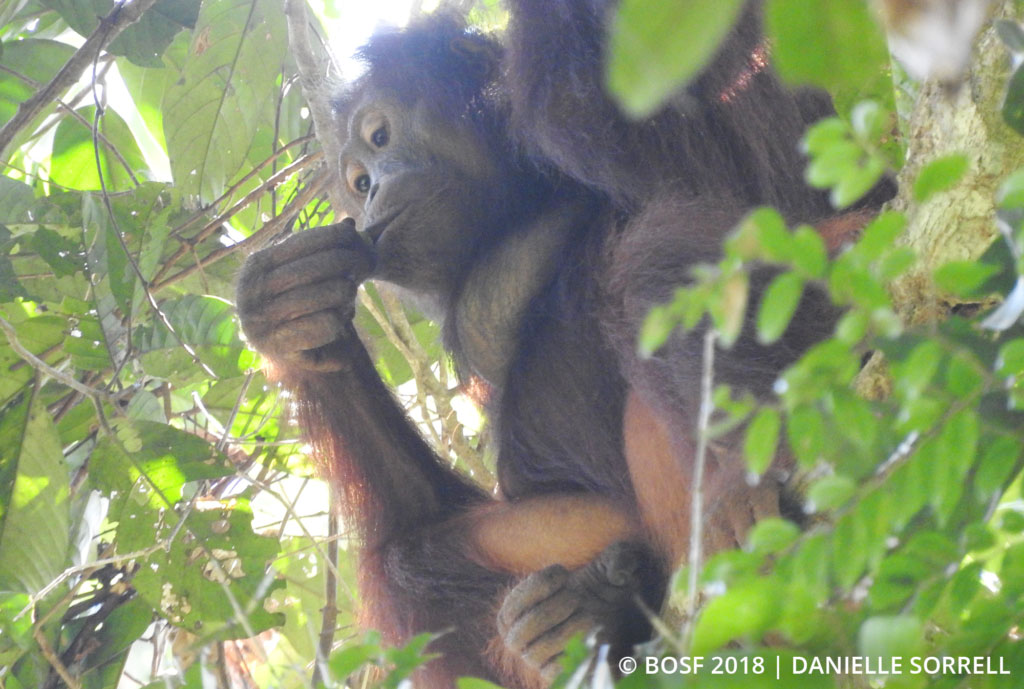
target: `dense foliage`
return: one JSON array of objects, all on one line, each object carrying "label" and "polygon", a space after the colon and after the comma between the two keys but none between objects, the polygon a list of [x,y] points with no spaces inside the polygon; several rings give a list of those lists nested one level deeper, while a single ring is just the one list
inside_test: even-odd
[{"label": "dense foliage", "polygon": [[[404,649],[387,649],[352,629],[355,597],[348,544],[289,420],[287,396],[269,381],[239,335],[231,303],[234,276],[245,254],[281,233],[331,222],[321,158],[299,88],[281,3],[271,0],[137,0],[120,7],[107,0],[14,0],[0,8],[0,391],[0,687],[304,687],[376,680],[392,687],[417,664],[425,638]],[[622,683],[710,686],[776,686],[776,659],[831,657],[992,656],[1011,675],[892,675],[886,686],[1017,687],[1024,672],[1019,626],[1024,616],[1024,326],[1024,171],[979,187],[974,150],[927,156],[901,178],[903,204],[874,220],[855,247],[831,261],[812,228],[788,228],[771,208],[755,211],[727,244],[725,257],[650,316],[640,346],[652,350],[675,327],[692,327],[707,313],[725,345],[735,338],[747,300],[746,268],[754,260],[784,265],[757,308],[758,336],[770,342],[784,330],[805,283],[818,280],[849,310],[832,339],[817,346],[779,382],[777,403],[762,407],[727,389],[705,395],[718,412],[702,431],[708,439],[747,421],[746,458],[752,477],[763,472],[778,446],[786,444],[799,461],[815,526],[805,531],[779,519],[759,523],[746,549],[720,554],[678,578],[674,607],[688,611],[702,595],[700,614],[653,650],[676,656],[726,654],[739,675],[633,674]],[[831,189],[836,207],[847,207],[905,159],[917,84],[890,65],[882,34],[861,2],[772,0],[766,7],[776,63],[785,76],[831,89],[844,116],[818,123],[807,135],[808,182]],[[434,445],[482,484],[493,482],[478,445],[478,424],[436,347],[436,328],[370,289],[356,318],[376,351],[382,377],[395,386]],[[727,28],[740,3],[651,2],[625,1],[614,31],[609,80],[631,112],[647,112],[698,68]],[[901,234],[932,205],[969,185],[999,208],[960,260],[928,272],[926,293],[952,317],[925,323],[891,295],[932,249]],[[1002,71],[997,89],[1009,93],[988,114],[1024,132],[1024,71]],[[1004,21],[999,60],[1024,51],[1024,30]],[[785,687],[829,687],[867,679],[800,674]],[[867,385],[861,364],[869,357],[880,384]],[[1024,147],[1015,137],[997,145]]]}]

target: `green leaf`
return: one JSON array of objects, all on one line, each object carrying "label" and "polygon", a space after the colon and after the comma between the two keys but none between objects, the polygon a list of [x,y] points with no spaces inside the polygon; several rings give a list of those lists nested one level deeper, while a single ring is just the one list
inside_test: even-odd
[{"label": "green leaf", "polygon": [[796,541],[802,531],[796,524],[781,518],[769,518],[759,521],[753,528],[748,536],[748,547],[756,553],[765,554],[772,554],[781,551]]},{"label": "green leaf", "polygon": [[827,0],[811,3],[800,0],[770,0],[765,9],[767,29],[773,48],[773,62],[782,77],[792,83],[809,83],[833,91],[837,89],[858,90],[888,67],[889,54],[885,41],[866,4],[841,0]]},{"label": "green leaf", "polygon": [[175,182],[184,194],[197,195],[208,201],[221,195],[228,180],[236,175],[246,160],[258,132],[274,130],[277,81],[285,55],[286,29],[281,3],[274,0],[211,0],[202,4],[192,46],[178,80],[165,92],[163,104],[166,142]]},{"label": "green leaf", "polygon": [[1017,22],[1007,19],[1000,19],[995,22],[995,26],[998,36],[1009,49],[1016,53],[1020,53],[1024,52],[1024,28]]},{"label": "green leaf", "polygon": [[[159,58],[176,34],[185,28],[194,28],[201,0],[159,0],[150,10],[143,14],[140,20],[126,29],[106,46],[106,50],[115,55],[123,55],[140,66],[163,67]],[[109,0],[95,0],[84,2],[80,0],[44,0],[43,4],[57,10],[73,29],[86,37],[98,28],[99,18],[109,13],[115,4]]]},{"label": "green leaf", "polygon": [[56,277],[71,275],[84,269],[84,252],[81,243],[67,238],[60,234],[45,227],[41,227],[31,236],[30,245],[53,270]]},{"label": "green leaf", "polygon": [[838,209],[845,208],[859,200],[880,180],[886,169],[885,161],[874,155],[870,155],[861,164],[847,171],[833,188],[830,198],[834,206]]},{"label": "green leaf", "polygon": [[736,271],[720,282],[714,295],[716,298],[708,306],[715,326],[719,332],[722,345],[729,348],[739,337],[746,319],[749,290],[749,279],[746,271]]},{"label": "green leaf", "polygon": [[994,275],[999,272],[999,267],[975,261],[953,261],[943,265],[936,270],[933,277],[937,287],[942,290],[960,296],[970,296],[980,287]]},{"label": "green leaf", "polygon": [[934,340],[925,340],[916,346],[905,360],[895,365],[896,373],[894,381],[894,386],[904,398],[913,398],[919,396],[926,388],[931,381],[944,357],[943,351],[939,343]]},{"label": "green leaf", "polygon": [[862,624],[858,636],[858,650],[862,655],[878,658],[909,657],[918,655],[924,646],[924,633],[921,622],[917,618],[903,615],[890,617],[886,616],[871,617]]},{"label": "green leaf", "polygon": [[1018,67],[1009,80],[1005,98],[1001,112],[1004,122],[1019,134],[1024,135],[1024,67]]},{"label": "green leaf", "polygon": [[998,436],[992,439],[986,439],[980,452],[981,458],[979,462],[974,481],[975,492],[980,500],[986,501],[1003,490],[1016,462],[1024,450],[1019,439],[1008,436]]},{"label": "green leaf", "polygon": [[777,262],[783,262],[789,259],[792,252],[791,236],[784,219],[776,209],[760,207],[749,215],[745,222],[756,229],[756,234],[767,260]]},{"label": "green leaf", "polygon": [[977,391],[984,382],[981,372],[981,366],[972,353],[964,351],[957,351],[948,358],[945,375],[946,389],[953,395],[959,398],[965,398]]},{"label": "green leaf", "polygon": [[52,581],[65,567],[69,538],[69,482],[57,433],[44,406],[34,395],[27,395],[17,406],[7,408],[0,418],[0,591],[18,591],[34,594]]},{"label": "green leaf", "polygon": [[965,154],[950,154],[931,161],[921,169],[914,183],[913,192],[916,201],[923,202],[935,194],[951,188],[962,179],[968,169],[969,164]]},{"label": "green leaf", "polygon": [[778,619],[781,609],[782,594],[779,584],[772,578],[759,578],[738,585],[706,604],[695,627],[692,651],[693,655],[704,655],[735,639],[755,639]]},{"label": "green leaf", "polygon": [[1004,180],[997,193],[997,199],[998,207],[1002,209],[1013,209],[1024,208],[1024,168],[1020,168],[1015,171]]},{"label": "green leaf", "polygon": [[824,277],[828,264],[828,256],[824,241],[821,236],[813,227],[806,225],[800,225],[792,235],[794,247],[792,254],[792,260],[794,267],[806,277],[812,279],[819,279]]},{"label": "green leaf", "polygon": [[816,481],[810,488],[807,495],[809,511],[818,512],[835,509],[846,504],[856,491],[856,484],[851,478],[841,475],[831,475]]},{"label": "green leaf", "polygon": [[33,614],[20,615],[30,604],[30,599],[28,593],[4,591],[0,593],[0,629],[14,641],[21,648],[28,649],[32,641]]},{"label": "green leaf", "polygon": [[889,115],[877,102],[866,100],[856,104],[852,110],[850,118],[853,131],[861,141],[873,141],[883,136],[888,128],[889,122]]},{"label": "green leaf", "polygon": [[849,138],[851,131],[849,125],[839,117],[829,117],[820,120],[809,127],[801,143],[803,151],[813,157],[817,157],[837,144]]},{"label": "green leaf", "polygon": [[375,644],[358,644],[353,646],[344,647],[332,652],[328,664],[332,677],[340,681],[345,679],[364,665],[380,655],[382,650]]},{"label": "green leaf", "polygon": [[456,680],[456,689],[502,689],[501,685],[498,685],[483,679],[474,677],[461,677]]},{"label": "green leaf", "polygon": [[[74,47],[65,43],[47,39],[27,38],[23,40],[7,41],[0,57],[0,64],[13,72],[24,76],[39,84],[48,83],[75,52]],[[6,75],[0,82],[0,125],[10,120],[16,112],[18,105],[33,95],[36,90],[32,85]]]},{"label": "green leaf", "polygon": [[760,342],[767,344],[774,342],[785,332],[796,310],[803,292],[804,279],[794,271],[778,275],[771,283],[766,290],[759,306],[757,325],[757,335]]},{"label": "green leaf", "polygon": [[770,407],[762,407],[757,413],[747,429],[744,448],[745,460],[749,471],[757,475],[763,474],[768,468],[775,456],[781,424],[779,412],[775,409]]},{"label": "green leaf", "polygon": [[884,251],[892,247],[897,238],[902,234],[907,222],[906,217],[903,213],[895,211],[884,211],[866,226],[860,239],[855,246],[857,252],[869,261],[878,259]]},{"label": "green leaf", "polygon": [[641,358],[648,358],[665,344],[677,324],[677,320],[672,315],[667,306],[655,306],[649,311],[642,324],[638,339],[638,353]]},{"label": "green leaf", "polygon": [[639,118],[651,113],[671,95],[697,75],[703,66],[713,57],[727,33],[732,27],[743,4],[740,0],[721,0],[715,3],[687,0],[664,3],[652,3],[641,0],[623,0],[611,22],[607,81],[610,91],[628,115]]},{"label": "green leaf", "polygon": [[34,211],[37,205],[35,195],[31,187],[23,183],[0,175],[0,224],[7,225],[36,224],[38,220]]},{"label": "green leaf", "polygon": [[792,410],[787,419],[787,435],[789,444],[801,466],[805,468],[813,467],[823,458],[825,450],[825,426],[820,412],[812,406],[802,406]]},{"label": "green leaf", "polygon": [[809,185],[818,188],[828,188],[837,184],[855,171],[863,153],[862,147],[847,138],[828,147],[810,161],[805,174],[805,178]]},{"label": "green leaf", "polygon": [[105,437],[96,445],[91,462],[89,477],[95,487],[106,493],[136,493],[134,500],[140,504],[147,503],[158,509],[170,508],[181,498],[183,486],[190,481],[222,477],[230,474],[231,470],[213,446],[196,436],[163,424],[149,421],[125,421],[115,425],[116,438]]},{"label": "green leaf", "polygon": [[1003,344],[1000,348],[995,364],[995,370],[1000,376],[1011,377],[1019,377],[1024,375],[1024,338],[1015,338]]},{"label": "green leaf", "polygon": [[233,308],[225,301],[211,297],[188,295],[162,303],[161,309],[177,335],[170,333],[161,321],[136,331],[136,346],[142,355],[143,366],[151,375],[174,380],[189,379],[196,375],[206,375],[182,344],[188,345],[198,354],[202,362],[219,377],[236,377],[255,364],[257,357],[241,343],[233,317]]},{"label": "green leaf", "polygon": [[[94,145],[92,129],[96,108],[90,105],[77,111],[89,125],[73,117],[65,117],[57,127],[54,137],[51,159],[51,177],[57,183],[68,188],[97,191],[101,189],[100,171],[102,171],[102,181],[108,191],[123,191],[131,189],[135,185],[130,172],[146,168],[145,160],[129,128],[122,118],[112,109],[105,110],[97,126],[99,134],[121,154],[119,159],[102,140]],[[99,155],[99,171],[97,167],[97,144]]]}]

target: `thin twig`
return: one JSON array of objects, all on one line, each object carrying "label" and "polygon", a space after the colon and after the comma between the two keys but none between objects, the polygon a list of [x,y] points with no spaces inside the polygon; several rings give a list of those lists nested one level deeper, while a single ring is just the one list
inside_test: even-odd
[{"label": "thin twig", "polygon": [[308,186],[279,214],[267,222],[259,230],[236,244],[211,251],[203,259],[160,281],[151,283],[150,289],[155,292],[174,284],[220,260],[241,250],[254,251],[262,246],[279,233],[295,218],[310,201],[321,193],[326,185],[326,179],[323,177],[313,178]]},{"label": "thin twig", "polygon": [[41,373],[93,399],[112,402],[115,398],[106,392],[84,385],[72,376],[54,368],[28,350],[18,339],[14,327],[0,316],[0,327],[4,332],[12,349],[30,366]]},{"label": "thin twig", "polygon": [[28,99],[20,104],[14,116],[0,128],[0,160],[8,159],[7,150],[18,134],[56,101],[63,93],[77,82],[87,68],[100,53],[104,45],[117,36],[126,28],[139,20],[143,14],[155,4],[156,0],[134,0],[130,2],[118,2],[107,15],[101,19],[96,29],[46,86],[36,92]]},{"label": "thin twig", "polygon": [[709,435],[710,419],[714,406],[713,399],[715,330],[709,327],[704,337],[701,390],[701,399],[697,431],[697,447],[691,493],[691,511],[687,590],[688,594],[687,611],[683,636],[683,649],[688,651],[691,646],[698,599],[698,581],[702,556],[703,516],[703,484]]},{"label": "thin twig", "polygon": [[210,211],[231,197],[250,180],[254,177],[265,167],[270,164],[287,151],[296,146],[304,145],[316,139],[311,135],[306,135],[285,144],[255,166],[216,199],[205,205],[186,220],[169,232],[170,237],[178,238],[183,231],[199,220],[204,218]]},{"label": "thin twig", "polygon": [[322,609],[322,620],[317,653],[317,661],[312,679],[312,686],[318,686],[323,681],[326,674],[326,664],[333,646],[338,617],[337,596],[337,588],[338,584],[336,567],[339,553],[338,541],[339,521],[338,514],[339,508],[337,491],[330,491],[330,513],[328,517],[328,535],[327,558],[331,564],[325,574],[325,603]]},{"label": "thin twig", "polygon": [[33,634],[42,654],[64,682],[68,689],[81,689],[81,685],[79,681],[71,675],[68,669],[53,650],[45,636],[40,629],[34,629]]},{"label": "thin twig", "polygon": [[[99,140],[118,161],[134,182],[135,186],[140,186],[130,165],[125,159],[116,146],[101,132],[95,131],[94,134]],[[71,106],[58,98],[57,102],[58,108],[65,111],[75,120],[92,132],[94,128],[87,118]],[[41,83],[29,77],[7,67],[0,65],[0,71],[8,73],[21,81],[34,90],[42,87]]]},{"label": "thin twig", "polygon": [[323,156],[322,151],[304,156],[271,177],[225,211],[206,224],[201,230],[194,235],[186,239],[182,239],[182,244],[175,253],[164,262],[162,267],[154,276],[152,282],[156,285],[176,262],[191,250],[194,250],[199,243],[210,236],[228,220],[298,171],[318,162]]}]

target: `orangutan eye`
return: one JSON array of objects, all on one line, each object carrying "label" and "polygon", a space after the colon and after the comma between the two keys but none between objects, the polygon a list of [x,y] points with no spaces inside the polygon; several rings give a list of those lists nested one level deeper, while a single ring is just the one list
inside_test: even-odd
[{"label": "orangutan eye", "polygon": [[374,131],[371,136],[371,143],[378,148],[384,148],[389,142],[389,135],[386,127],[382,126]]}]

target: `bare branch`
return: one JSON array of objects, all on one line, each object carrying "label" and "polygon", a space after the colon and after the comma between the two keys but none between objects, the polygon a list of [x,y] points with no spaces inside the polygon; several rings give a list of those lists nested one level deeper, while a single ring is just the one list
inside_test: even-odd
[{"label": "bare branch", "polygon": [[691,495],[691,513],[687,588],[688,598],[686,619],[683,636],[683,648],[688,651],[691,647],[698,600],[698,580],[702,556],[703,506],[703,483],[710,430],[710,419],[714,406],[713,399],[715,330],[709,327],[704,338],[701,391],[701,397],[697,433],[697,446]]}]

